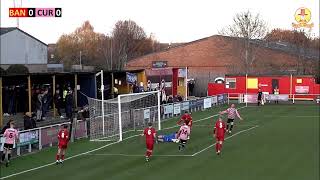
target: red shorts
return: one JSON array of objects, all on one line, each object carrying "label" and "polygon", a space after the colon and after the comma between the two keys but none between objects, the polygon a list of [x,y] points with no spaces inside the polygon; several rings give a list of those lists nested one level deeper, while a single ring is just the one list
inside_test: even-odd
[{"label": "red shorts", "polygon": [[217,143],[219,141],[224,141],[224,136],[216,136]]},{"label": "red shorts", "polygon": [[146,144],[146,148],[149,150],[153,150],[154,144],[153,142],[147,142]]},{"label": "red shorts", "polygon": [[67,144],[65,143],[59,143],[58,146],[59,149],[67,149]]}]

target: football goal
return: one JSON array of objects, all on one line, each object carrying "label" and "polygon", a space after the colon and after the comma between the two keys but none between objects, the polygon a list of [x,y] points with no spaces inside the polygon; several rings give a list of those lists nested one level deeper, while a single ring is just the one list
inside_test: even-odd
[{"label": "football goal", "polygon": [[151,92],[147,92],[128,94],[124,94],[120,95],[116,98],[107,100],[103,100],[91,98],[88,97],[89,110],[90,114],[90,121],[89,125],[90,135],[90,141],[122,141],[123,137],[123,134],[135,131],[141,130],[147,126],[148,122],[152,122],[154,127],[159,130],[161,129],[160,112],[160,91],[153,91]]}]

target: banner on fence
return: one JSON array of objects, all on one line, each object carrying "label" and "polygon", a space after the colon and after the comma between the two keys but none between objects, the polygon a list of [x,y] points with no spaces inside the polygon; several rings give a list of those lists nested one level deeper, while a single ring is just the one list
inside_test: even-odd
[{"label": "banner on fence", "polygon": [[196,102],[196,106],[199,107],[203,106],[204,104],[204,100],[202,99],[198,99]]},{"label": "banner on fence", "polygon": [[57,138],[58,132],[60,128],[59,126],[55,126],[53,127],[45,128],[41,129],[41,144],[42,146],[51,144],[52,143],[58,142]]},{"label": "banner on fence", "polygon": [[267,94],[269,95],[265,95],[267,101],[276,101],[274,100],[283,101],[288,101],[289,100],[289,96],[286,94],[279,95],[271,94]]},{"label": "banner on fence", "polygon": [[144,109],[144,119],[150,119],[150,109]]},{"label": "banner on fence", "polygon": [[203,105],[205,109],[208,108],[210,108],[212,105],[212,101],[211,103],[212,98],[205,98],[204,100],[204,104]]},{"label": "banner on fence", "polygon": [[190,100],[189,103],[189,107],[190,109],[194,109],[195,108],[197,103],[196,100]]},{"label": "banner on fence", "polygon": [[217,96],[212,96],[212,104],[216,104],[218,101]]},{"label": "banner on fence", "polygon": [[86,123],[86,121],[78,121],[75,132],[75,138],[82,138],[87,136]]},{"label": "banner on fence", "polygon": [[175,114],[180,114],[181,112],[181,107],[180,109],[181,105],[180,103],[176,103],[178,104],[174,104],[174,114],[177,115]]},{"label": "banner on fence", "polygon": [[22,146],[30,144],[34,144],[39,142],[39,130],[32,130],[34,131],[23,132],[19,134],[19,144],[18,142],[17,146]]},{"label": "banner on fence", "polygon": [[173,105],[171,104],[169,105],[165,105],[164,108],[164,114],[172,114],[173,112]]},{"label": "banner on fence", "polygon": [[298,94],[308,94],[309,92],[309,86],[295,86],[295,92]]},{"label": "banner on fence", "polygon": [[224,95],[223,94],[219,94],[218,96],[217,94],[217,99],[218,103],[223,103],[224,99]]},{"label": "banner on fence", "polygon": [[243,102],[252,103],[257,103],[257,95],[251,95],[247,94],[249,95],[244,95],[244,96],[245,101]]},{"label": "banner on fence", "polygon": [[189,110],[189,102],[184,102],[181,104],[181,108],[182,112],[184,110]]}]

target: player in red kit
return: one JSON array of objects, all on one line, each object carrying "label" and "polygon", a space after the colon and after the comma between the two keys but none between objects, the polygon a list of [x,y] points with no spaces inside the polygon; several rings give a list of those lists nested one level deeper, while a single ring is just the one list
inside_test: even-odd
[{"label": "player in red kit", "polygon": [[145,156],[146,156],[146,162],[148,162],[153,151],[154,143],[156,136],[156,130],[152,127],[152,123],[150,121],[148,124],[149,127],[144,129],[144,133],[140,135],[147,137],[146,138],[146,148],[147,148]]},{"label": "player in red kit", "polygon": [[219,155],[221,151],[222,147],[222,144],[224,140],[224,136],[226,131],[226,126],[225,122],[222,121],[221,117],[219,117],[218,121],[215,123],[213,135],[216,139],[216,151],[217,155]]},{"label": "player in red kit", "polygon": [[[180,119],[177,123],[177,125],[182,125],[184,123],[188,126],[190,127],[190,131],[191,133],[192,125],[192,116],[187,112],[189,111],[185,111],[185,114],[182,115]],[[188,135],[188,139],[190,138]]]},{"label": "player in red kit", "polygon": [[67,130],[68,126],[66,125],[64,125],[63,129],[60,130],[58,134],[58,151],[56,157],[56,164],[63,163],[65,152],[66,151],[69,140],[69,131]]}]

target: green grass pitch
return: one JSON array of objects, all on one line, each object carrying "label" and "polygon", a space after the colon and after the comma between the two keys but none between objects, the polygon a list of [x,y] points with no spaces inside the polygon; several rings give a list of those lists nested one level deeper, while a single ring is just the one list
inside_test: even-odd
[{"label": "green grass pitch", "polygon": [[[214,179],[229,180],[319,180],[319,106],[313,105],[266,105],[262,107],[245,107],[240,109],[240,113],[245,120],[236,123],[232,136],[228,135],[223,145],[222,154],[217,156],[213,145],[212,128],[216,117],[208,118],[227,107],[215,107],[207,111],[193,113],[194,124],[191,137],[184,152],[179,152],[177,143],[160,143],[155,145],[154,155],[147,164],[144,158],[145,146],[144,137],[136,136],[139,132],[124,134],[124,141],[107,145],[111,142],[90,142],[86,140],[79,140],[71,144],[66,155],[67,160],[61,165],[54,165],[56,147],[49,148],[37,153],[13,159],[10,167],[1,166],[1,177],[7,177],[7,179],[58,180],[137,180],[174,180],[178,179],[189,180],[210,180]],[[179,128],[173,127],[177,118],[162,123],[164,130],[157,132],[163,134],[174,132]],[[83,154],[91,150],[92,152]]]}]

